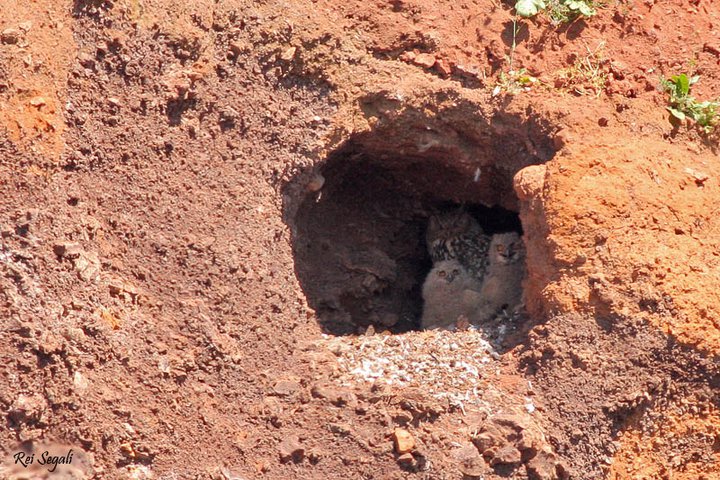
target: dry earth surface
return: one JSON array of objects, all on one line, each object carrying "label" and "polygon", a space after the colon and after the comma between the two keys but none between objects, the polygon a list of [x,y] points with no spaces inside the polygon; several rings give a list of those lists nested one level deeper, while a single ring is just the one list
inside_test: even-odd
[{"label": "dry earth surface", "polygon": [[[1,478],[190,479],[643,479],[720,479],[720,166],[717,137],[686,123],[671,123],[659,79],[687,71],[701,76],[692,93],[702,100],[720,97],[720,3],[707,0],[607,0],[593,18],[556,26],[543,16],[514,24],[512,4],[498,0],[291,0],[3,0],[0,10],[0,430]],[[417,332],[421,284],[430,266],[423,241],[427,217],[439,207],[463,203],[492,231],[522,228],[527,249],[526,316],[477,331]],[[12,461],[16,452],[63,455],[72,447],[73,461],[52,473],[36,462],[26,469]],[[510,72],[522,69],[538,81],[518,86]]]}]

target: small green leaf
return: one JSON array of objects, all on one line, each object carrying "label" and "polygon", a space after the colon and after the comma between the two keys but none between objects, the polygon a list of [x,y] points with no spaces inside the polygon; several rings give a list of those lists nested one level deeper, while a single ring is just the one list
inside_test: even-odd
[{"label": "small green leaf", "polygon": [[676,118],[681,121],[684,121],[686,117],[684,113],[683,112],[671,107],[666,107],[669,112]]},{"label": "small green leaf", "polygon": [[534,77],[529,75],[524,75],[518,78],[519,83],[520,83],[525,86],[530,86],[537,82],[537,78]]},{"label": "small green leaf", "polygon": [[566,6],[571,10],[576,11],[585,16],[592,16],[596,13],[594,9],[584,1],[576,0],[571,0],[566,3]]},{"label": "small green leaf", "polygon": [[517,0],[515,7],[516,11],[519,16],[528,18],[536,15],[541,9],[545,8],[544,0]]},{"label": "small green leaf", "polygon": [[584,3],[581,3],[581,4],[578,10],[579,10],[581,14],[587,17],[595,16],[596,12],[596,11],[588,5]]},{"label": "small green leaf", "polygon": [[680,96],[685,96],[689,94],[690,81],[687,76],[684,72],[683,74],[673,76],[671,81],[675,84],[677,92]]}]

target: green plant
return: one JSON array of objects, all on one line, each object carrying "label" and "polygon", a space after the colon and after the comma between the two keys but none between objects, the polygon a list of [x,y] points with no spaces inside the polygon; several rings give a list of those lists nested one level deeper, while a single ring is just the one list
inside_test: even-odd
[{"label": "green plant", "polygon": [[590,17],[596,15],[596,9],[594,8],[600,4],[597,0],[517,0],[515,7],[517,14],[522,17],[532,17],[544,10],[554,23],[563,23],[568,22],[580,16]]},{"label": "green plant", "polygon": [[708,101],[698,102],[695,98],[690,95],[691,86],[699,81],[699,75],[689,76],[685,73],[673,76],[669,79],[661,79],[661,85],[663,90],[669,94],[669,100],[670,106],[666,107],[673,117],[683,122],[687,117],[698,123],[708,133],[715,129],[720,120],[720,101]]},{"label": "green plant", "polygon": [[504,91],[511,94],[518,93],[522,91],[528,91],[538,80],[529,74],[525,68],[521,68],[518,70],[514,70],[514,55],[517,44],[516,39],[519,28],[516,16],[513,20],[513,31],[512,44],[510,52],[506,58],[510,70],[506,73],[501,71],[499,79],[493,90],[492,95],[496,96]]},{"label": "green plant", "polygon": [[586,46],[587,55],[583,57],[579,57],[572,66],[559,71],[559,75],[558,79],[560,88],[565,88],[574,92],[579,95],[585,95],[591,93],[599,97],[607,84],[607,72],[603,67],[607,62],[603,54],[605,42],[600,42],[597,47],[593,50]]},{"label": "green plant", "polygon": [[524,91],[529,91],[532,86],[537,83],[537,79],[528,73],[528,72],[524,67],[516,71],[511,69],[508,73],[501,72],[498,83],[497,83],[494,88],[492,93],[495,97],[503,91],[512,94]]}]

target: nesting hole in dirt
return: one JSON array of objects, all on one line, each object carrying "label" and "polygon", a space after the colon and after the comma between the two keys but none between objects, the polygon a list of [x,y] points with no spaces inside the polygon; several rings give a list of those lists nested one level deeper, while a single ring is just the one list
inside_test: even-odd
[{"label": "nesting hole in dirt", "polygon": [[369,326],[397,333],[418,329],[422,310],[422,284],[432,265],[425,242],[427,219],[433,214],[463,207],[475,217],[487,234],[511,231],[523,232],[518,213],[518,201],[512,186],[513,175],[524,166],[545,162],[555,153],[541,127],[517,121],[511,128],[505,118],[501,132],[493,136],[490,124],[481,132],[475,124],[472,136],[452,127],[407,126],[356,136],[345,143],[316,168],[298,175],[295,180],[299,198],[293,213],[286,219],[292,230],[296,276],[325,333],[340,335],[364,332]]}]

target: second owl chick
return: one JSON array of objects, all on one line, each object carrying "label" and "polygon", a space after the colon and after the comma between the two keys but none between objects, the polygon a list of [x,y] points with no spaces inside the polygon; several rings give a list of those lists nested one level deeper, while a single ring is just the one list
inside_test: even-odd
[{"label": "second owl chick", "polygon": [[421,329],[448,328],[453,328],[460,317],[464,317],[468,321],[473,315],[480,299],[481,282],[468,272],[461,263],[454,259],[438,261],[428,275],[423,285],[422,293],[424,302],[421,323]]},{"label": "second owl chick", "polygon": [[426,242],[429,254],[434,264],[444,260],[456,260],[479,281],[482,281],[486,267],[486,259],[490,237],[484,233],[480,225],[473,217],[463,210],[458,210],[434,215],[429,218],[426,234]]},{"label": "second owl chick", "polygon": [[488,252],[488,265],[485,277],[480,292],[481,299],[472,320],[477,324],[491,319],[503,309],[510,312],[522,303],[522,282],[525,276],[526,268],[525,258],[526,254],[522,239],[518,233],[511,232],[493,235]]}]

